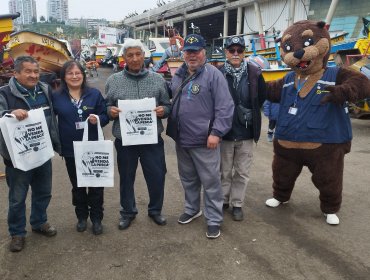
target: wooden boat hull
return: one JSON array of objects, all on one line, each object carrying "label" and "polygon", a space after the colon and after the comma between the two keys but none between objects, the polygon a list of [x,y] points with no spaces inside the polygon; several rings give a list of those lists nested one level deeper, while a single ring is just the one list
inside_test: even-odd
[{"label": "wooden boat hull", "polygon": [[278,69],[262,69],[262,74],[266,82],[283,78],[287,73],[291,71],[291,69],[289,68],[280,68]]},{"label": "wooden boat hull", "polygon": [[67,48],[65,44],[52,37],[34,32],[28,31],[21,31],[16,33],[11,34],[11,38],[8,44],[9,54],[14,59],[19,56],[26,55],[34,57],[39,63],[41,69],[45,71],[50,71],[58,73],[65,62],[69,61],[71,59],[71,55]]},{"label": "wooden boat hull", "polygon": [[171,74],[171,76],[175,76],[174,75],[178,68],[182,65],[184,61],[181,59],[171,58],[167,60],[167,64],[170,70]]}]

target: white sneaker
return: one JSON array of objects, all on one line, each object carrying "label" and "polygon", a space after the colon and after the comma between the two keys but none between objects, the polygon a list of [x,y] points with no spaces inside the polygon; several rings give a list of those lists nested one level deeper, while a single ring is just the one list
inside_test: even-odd
[{"label": "white sneaker", "polygon": [[338,225],[339,223],[339,219],[337,215],[335,214],[325,214],[324,212],[324,216],[326,217],[326,222],[331,225]]},{"label": "white sneaker", "polygon": [[283,203],[283,204],[288,203],[288,201],[284,202],[281,202],[274,198],[273,198],[266,200],[265,204],[270,207],[273,207],[274,208],[278,206]]}]

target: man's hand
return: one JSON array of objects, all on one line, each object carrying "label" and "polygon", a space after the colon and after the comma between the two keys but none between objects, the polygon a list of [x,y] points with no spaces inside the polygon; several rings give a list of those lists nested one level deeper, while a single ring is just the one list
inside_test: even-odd
[{"label": "man's hand", "polygon": [[11,114],[14,114],[17,119],[18,120],[20,121],[26,119],[28,116],[28,112],[25,110],[21,109],[17,109],[13,111],[12,110]]},{"label": "man's hand", "polygon": [[110,116],[114,119],[118,117],[120,112],[122,111],[117,107],[113,106],[110,107],[110,113],[109,111]]},{"label": "man's hand", "polygon": [[163,106],[159,106],[155,108],[154,111],[156,112],[156,116],[160,118],[164,116],[164,108]]},{"label": "man's hand", "polygon": [[217,136],[213,135],[209,135],[207,141],[207,148],[212,149],[216,149],[219,142],[220,142],[220,138]]}]

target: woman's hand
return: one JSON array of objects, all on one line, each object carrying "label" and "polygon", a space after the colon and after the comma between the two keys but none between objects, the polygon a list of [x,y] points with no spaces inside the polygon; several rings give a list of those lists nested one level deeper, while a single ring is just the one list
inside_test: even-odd
[{"label": "woman's hand", "polygon": [[94,125],[97,124],[97,117],[95,115],[91,114],[90,114],[88,118],[90,123]]}]

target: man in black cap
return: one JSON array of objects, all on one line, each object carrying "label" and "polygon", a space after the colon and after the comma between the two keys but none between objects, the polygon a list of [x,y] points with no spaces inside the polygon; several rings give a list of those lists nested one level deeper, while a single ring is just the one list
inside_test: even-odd
[{"label": "man in black cap", "polygon": [[243,213],[242,208],[249,179],[249,172],[253,156],[253,141],[257,143],[260,137],[261,125],[261,116],[260,109],[266,97],[266,88],[264,79],[261,73],[261,69],[254,65],[246,62],[244,58],[245,44],[243,37],[238,36],[227,37],[225,48],[226,62],[220,70],[224,75],[227,81],[230,92],[235,104],[232,128],[223,138],[221,145],[221,178],[224,197],[224,210],[232,206],[232,217],[235,221],[239,221],[243,220]]},{"label": "man in black cap", "polygon": [[178,124],[178,137],[171,135],[175,140],[179,174],[185,194],[185,210],[178,220],[179,224],[187,224],[196,218],[202,216],[201,203],[201,186],[204,190],[204,213],[207,224],[206,237],[213,239],[220,236],[220,226],[223,220],[222,206],[223,202],[223,196],[220,177],[220,147],[219,143],[222,137],[228,132],[231,127],[234,105],[226,81],[218,69],[206,62],[205,42],[203,37],[197,34],[191,34],[185,38],[183,51],[185,63],[176,71],[171,83],[171,88],[173,95],[173,100],[171,116],[168,121],[168,125]]}]

